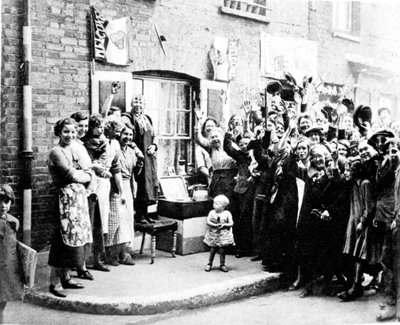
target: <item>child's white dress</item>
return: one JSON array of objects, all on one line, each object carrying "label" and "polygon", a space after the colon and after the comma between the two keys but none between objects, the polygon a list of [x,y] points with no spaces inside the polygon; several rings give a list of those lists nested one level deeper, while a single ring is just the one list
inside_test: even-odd
[{"label": "child's white dress", "polygon": [[[204,237],[204,243],[211,247],[222,247],[231,245],[235,245],[232,229],[232,227],[220,229],[216,227],[210,227],[210,225]],[[226,224],[233,224],[232,214],[229,211],[225,210],[218,214],[215,210],[211,210],[206,220],[217,224],[219,223],[223,225]]]}]

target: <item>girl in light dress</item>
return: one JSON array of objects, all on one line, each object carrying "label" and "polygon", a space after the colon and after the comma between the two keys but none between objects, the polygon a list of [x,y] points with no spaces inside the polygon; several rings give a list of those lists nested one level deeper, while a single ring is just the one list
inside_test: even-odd
[{"label": "girl in light dress", "polygon": [[235,244],[232,230],[233,220],[231,213],[226,208],[229,204],[229,199],[223,195],[219,195],[214,198],[213,208],[215,209],[209,212],[207,219],[207,224],[209,228],[206,233],[204,239],[204,243],[210,246],[210,251],[209,260],[205,270],[207,272],[211,271],[213,261],[217,250],[220,255],[220,270],[227,273],[229,270],[225,265],[225,247]]}]

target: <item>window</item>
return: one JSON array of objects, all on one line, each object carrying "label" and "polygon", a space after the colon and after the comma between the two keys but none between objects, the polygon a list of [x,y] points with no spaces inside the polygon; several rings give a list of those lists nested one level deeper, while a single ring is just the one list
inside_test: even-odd
[{"label": "window", "polygon": [[333,1],[333,27],[336,31],[337,30],[350,33],[352,30],[352,2],[339,1],[335,1],[334,3]]},{"label": "window", "polygon": [[[332,22],[333,36],[338,37],[349,38],[351,41],[351,36],[356,36],[359,34],[360,24],[360,3],[355,1],[332,1]],[[358,41],[357,38],[353,40]]]},{"label": "window", "polygon": [[247,18],[259,21],[266,23],[269,23],[269,18],[268,20],[267,15],[270,10],[271,9],[267,7],[266,0],[243,0],[239,1],[233,0],[224,0],[223,4],[220,8],[221,13]]},{"label": "window", "polygon": [[168,175],[168,168],[173,167],[178,170],[179,161],[183,160],[187,163],[193,163],[193,157],[192,122],[193,121],[192,96],[192,84],[188,81],[171,79],[153,78],[133,78],[134,95],[138,93],[143,93],[146,100],[146,107],[145,112],[151,119],[156,132],[158,143],[158,152],[157,156],[158,172],[159,177]]}]

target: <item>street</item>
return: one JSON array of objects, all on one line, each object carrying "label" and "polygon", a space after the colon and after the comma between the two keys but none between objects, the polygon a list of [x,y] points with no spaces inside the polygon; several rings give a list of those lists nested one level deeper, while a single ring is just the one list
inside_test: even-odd
[{"label": "street", "polygon": [[5,322],[12,324],[33,324],[48,325],[61,324],[65,325],[110,324],[116,325],[129,324],[155,324],[159,325],[176,324],[206,324],[211,325],[216,324],[221,325],[228,324],[232,325],[249,324],[287,325],[292,324],[300,325],[313,324],[362,324],[375,323],[375,317],[378,311],[381,300],[379,295],[364,297],[357,301],[344,303],[335,297],[311,297],[302,299],[298,297],[298,292],[279,291],[274,293],[254,297],[234,302],[216,305],[210,307],[192,310],[174,311],[163,314],[140,316],[117,316],[82,314],[59,311],[18,302],[8,303],[5,312]]}]

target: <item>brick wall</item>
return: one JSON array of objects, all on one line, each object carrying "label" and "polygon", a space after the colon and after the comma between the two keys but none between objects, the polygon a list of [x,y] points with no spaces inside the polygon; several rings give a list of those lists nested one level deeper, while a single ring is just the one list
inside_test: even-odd
[{"label": "brick wall", "polygon": [[[386,56],[391,56],[390,48],[399,41],[395,27],[389,35],[384,33],[378,20],[370,22],[372,16],[387,14],[386,10],[379,10],[372,4],[362,4],[368,8],[362,11],[362,44],[331,38],[331,6],[329,2],[314,1],[315,10],[309,12],[307,1],[269,1],[271,7],[270,24],[264,24],[242,18],[219,14],[218,8],[224,1],[212,0],[197,1],[173,0],[100,1],[96,0],[32,0],[33,52],[32,80],[33,94],[33,136],[34,140],[32,230],[33,245],[40,249],[46,246],[51,234],[54,190],[49,179],[46,164],[47,153],[55,142],[52,127],[56,120],[79,110],[88,112],[90,108],[90,82],[91,64],[89,6],[92,5],[108,19],[132,16],[133,32],[131,54],[133,62],[129,67],[117,68],[95,63],[95,70],[139,71],[144,70],[169,70],[183,73],[202,79],[210,79],[212,75],[208,52],[214,37],[219,36],[240,40],[236,79],[231,84],[231,110],[237,110],[243,99],[241,94],[244,88],[257,88],[265,82],[259,75],[259,37],[261,31],[284,37],[295,37],[319,41],[319,71],[328,73],[328,81],[341,83],[349,72],[345,56],[347,52],[368,54],[372,46],[379,54],[383,48],[387,50]],[[19,67],[21,63],[22,0],[2,0],[2,43],[1,146],[1,159],[2,181],[11,182],[18,195],[17,205],[13,209],[13,213],[21,215],[21,167],[19,156],[21,146],[22,82]],[[166,38],[167,58],[163,55],[154,28],[154,22]],[[392,24],[399,24],[398,14],[391,10],[390,15]]]}]

